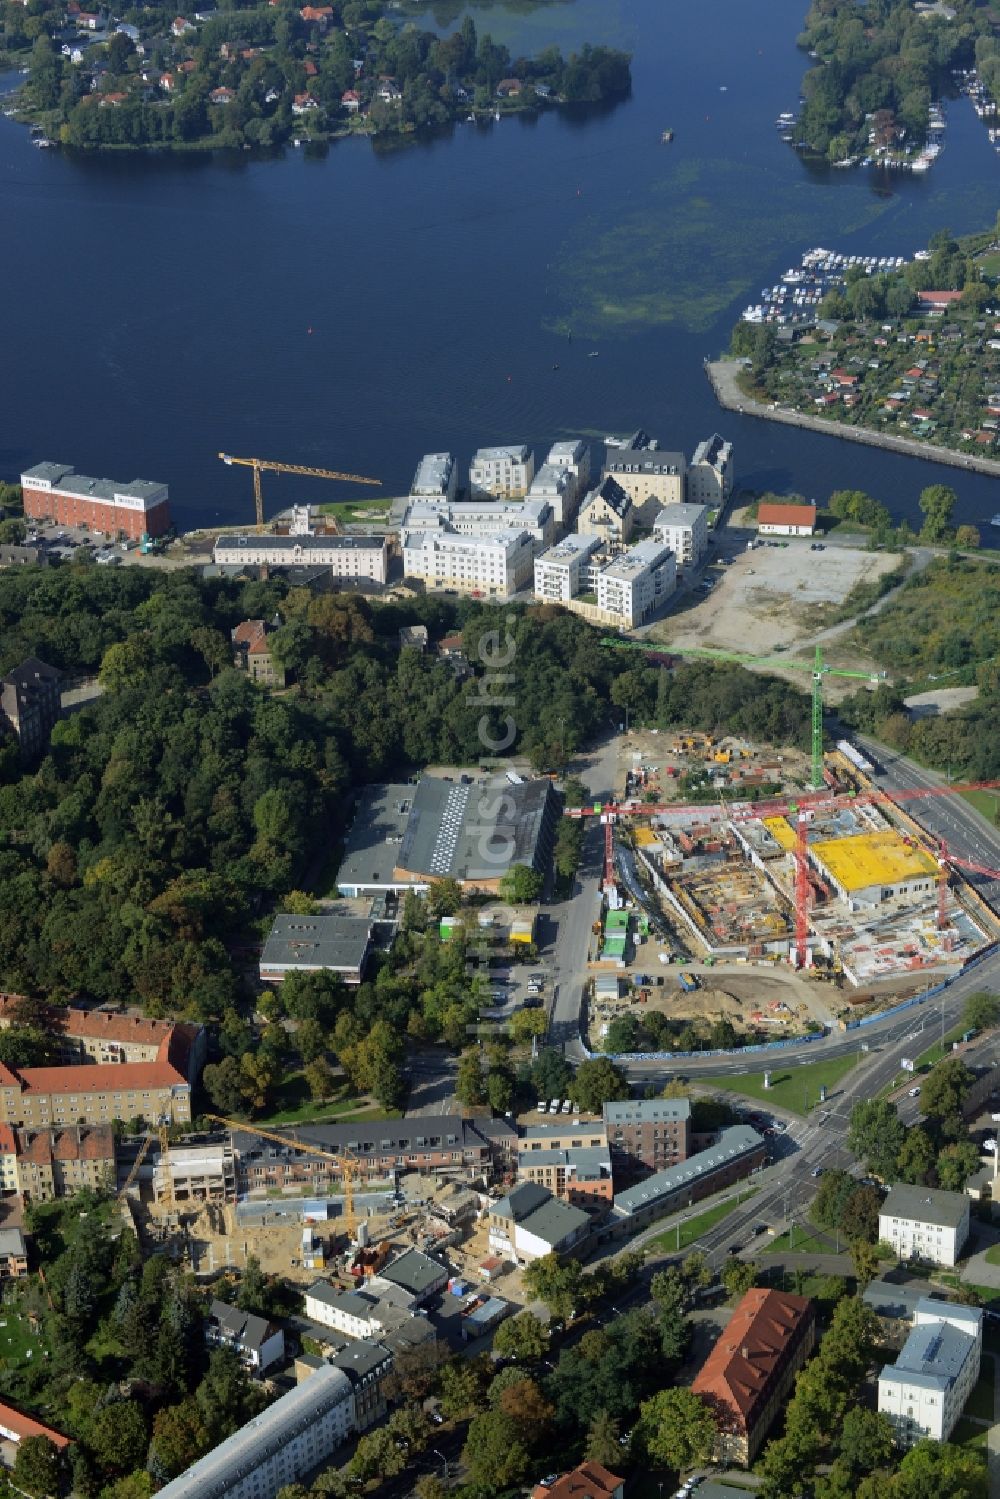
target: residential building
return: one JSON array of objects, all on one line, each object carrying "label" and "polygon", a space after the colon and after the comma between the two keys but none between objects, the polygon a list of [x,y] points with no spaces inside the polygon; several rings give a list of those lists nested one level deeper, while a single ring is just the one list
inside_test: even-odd
[{"label": "residential building", "polygon": [[901,1260],[912,1258],[946,1267],[956,1266],[969,1233],[970,1199],[962,1193],[896,1183],[890,1190],[879,1211],[879,1240],[891,1245]]},{"label": "residential building", "polygon": [[[49,1029],[57,1035],[61,1057],[67,1061],[88,1060],[103,1066],[135,1062],[168,1062],[193,1082],[198,1078],[206,1054],[207,1040],[204,1028],[200,1025],[147,1018],[141,1014],[106,1008],[87,1009],[71,1007],[54,1010]],[[0,1030],[9,1028],[21,996],[0,992]]]},{"label": "residential building", "polygon": [[556,1198],[548,1189],[533,1182],[525,1182],[516,1186],[502,1199],[489,1205],[488,1229],[490,1252],[523,1265],[553,1252],[566,1253],[579,1244],[589,1231],[590,1221],[587,1213]]},{"label": "residential building", "polygon": [[49,560],[48,554],[40,547],[29,545],[7,544],[0,544],[0,567],[23,566],[27,565],[48,566]]},{"label": "residential building", "polygon": [[947,1442],[978,1379],[981,1361],[983,1310],[924,1299],[916,1307],[913,1327],[894,1365],[883,1367],[878,1380],[878,1410],[891,1420],[897,1444],[906,1449],[924,1438]]},{"label": "residential building", "polygon": [[599,537],[610,553],[624,546],[631,536],[635,523],[634,503],[630,494],[620,485],[615,477],[606,477],[587,494],[582,502],[577,520],[577,530],[579,534]]},{"label": "residential building", "polygon": [[412,533],[403,545],[402,554],[404,577],[422,579],[427,588],[499,599],[509,598],[530,584],[534,551],[533,539],[526,530],[512,531],[494,535],[470,537],[443,531]]},{"label": "residential building", "polygon": [[566,468],[546,462],[536,472],[527,495],[529,501],[545,502],[551,508],[557,528],[566,527],[575,515],[578,505],[574,475]]},{"label": "residential building", "polygon": [[308,1318],[349,1338],[378,1342],[403,1331],[410,1323],[420,1327],[414,1334],[418,1343],[434,1337],[433,1328],[411,1297],[397,1287],[386,1284],[379,1285],[372,1279],[362,1289],[343,1291],[326,1281],[316,1281],[304,1292],[304,1311]]},{"label": "residential building", "polygon": [[551,1475],[543,1479],[532,1488],[530,1499],[623,1499],[624,1479],[615,1475],[598,1463],[589,1460],[569,1472],[559,1475]]},{"label": "residential building", "polygon": [[234,649],[234,665],[247,673],[252,680],[266,686],[283,688],[286,684],[285,668],[273,657],[268,640],[268,635],[276,627],[261,619],[243,621],[232,630],[231,638]]},{"label": "residential building", "polygon": [[604,1104],[604,1122],[613,1159],[627,1169],[642,1168],[649,1172],[659,1172],[687,1160],[691,1152],[691,1104],[688,1098],[662,1098],[609,1103]]},{"label": "residential building", "polygon": [[534,560],[534,593],[536,598],[545,602],[568,602],[584,590],[587,582],[587,566],[601,546],[601,539],[595,535],[581,535],[571,533]]},{"label": "residential building", "polygon": [[751,1465],[793,1384],[815,1345],[815,1308],[807,1298],[754,1287],[743,1296],[690,1388],[710,1407],[719,1428],[715,1456],[718,1462]]},{"label": "residential building", "polygon": [[815,530],[817,510],[816,504],[805,504],[761,502],[758,507],[758,531],[760,535],[801,536],[812,536]]},{"label": "residential building", "polygon": [[19,1180],[17,1162],[17,1143],[14,1130],[8,1125],[0,1123],[0,1193],[15,1193],[21,1190]]},{"label": "residential building", "polygon": [[385,537],[293,534],[285,535],[259,535],[252,533],[232,533],[218,536],[213,551],[213,559],[216,566],[237,567],[266,566],[285,568],[308,565],[329,567],[333,576],[348,579],[367,579],[379,584],[387,583],[388,545]]},{"label": "residential building", "polygon": [[387,1411],[386,1384],[393,1369],[393,1352],[385,1345],[364,1340],[351,1340],[333,1352],[326,1355],[325,1361],[344,1372],[351,1382],[354,1394],[356,1425],[360,1434],[385,1417]]},{"label": "residential building", "polygon": [[407,648],[411,648],[423,653],[427,650],[429,639],[428,627],[424,625],[404,625],[399,627],[398,638],[400,650]]},{"label": "residential building", "polygon": [[632,1233],[659,1217],[695,1202],[763,1168],[767,1159],[766,1143],[752,1127],[740,1125],[722,1130],[716,1144],[616,1195],[614,1201],[614,1211],[619,1231]]},{"label": "residential building", "polygon": [[140,479],[127,483],[104,479],[95,479],[75,474],[71,466],[45,461],[22,473],[20,477],[25,515],[28,519],[49,521],[66,526],[83,526],[101,534],[133,540],[162,535],[170,529],[171,521],[167,485]]},{"label": "residential building", "polygon": [[411,539],[429,533],[451,534],[473,538],[480,537],[490,539],[510,533],[527,532],[536,551],[551,545],[555,537],[556,521],[552,506],[545,499],[529,496],[523,499],[491,501],[473,500],[449,501],[415,498],[406,508],[400,526],[400,543],[405,550]]},{"label": "residential building", "polygon": [[597,575],[597,607],[605,614],[614,616],[621,628],[628,629],[641,625],[653,618],[676,588],[676,557],[669,547],[654,540],[645,540],[623,552]]},{"label": "residential building", "polygon": [[583,1121],[578,1117],[566,1117],[550,1124],[526,1126],[517,1142],[518,1159],[523,1155],[535,1156],[541,1153],[571,1149],[606,1149],[608,1144],[607,1130],[602,1120]]},{"label": "residential building", "polygon": [[61,673],[36,658],[28,658],[0,679],[0,732],[6,730],[17,739],[22,762],[29,763],[41,757],[48,745],[52,730],[61,713]]},{"label": "residential building", "polygon": [[171,1144],[166,1154],[160,1154],[153,1171],[153,1193],[157,1203],[166,1199],[176,1203],[203,1202],[222,1203],[236,1201],[236,1167],[231,1141],[227,1138],[199,1140],[195,1143]]},{"label": "residential building", "polygon": [[470,468],[470,491],[473,497],[519,498],[527,495],[535,472],[534,455],[525,444],[512,444],[480,448],[473,456]]},{"label": "residential building", "polygon": [[275,1364],[283,1362],[285,1357],[285,1343],[282,1329],[261,1316],[244,1311],[214,1298],[204,1325],[205,1340],[210,1346],[228,1348],[237,1354],[245,1368],[256,1374],[263,1374]]},{"label": "residential building", "polygon": [[438,1261],[416,1249],[408,1249],[380,1269],[376,1282],[396,1286],[410,1297],[414,1306],[421,1306],[447,1287],[449,1270]]},{"label": "residential building", "polygon": [[518,1181],[534,1183],[546,1188],[556,1197],[575,1206],[599,1208],[602,1203],[611,1204],[614,1196],[611,1159],[608,1147],[585,1147],[543,1151],[537,1154],[518,1152]]},{"label": "residential building", "polygon": [[572,489],[565,495],[565,501],[569,506],[559,518],[561,524],[568,526],[573,520],[582,497],[587,491],[591,476],[591,452],[589,447],[582,439],[568,439],[555,442],[550,449],[543,466],[563,470],[572,477]]},{"label": "residential building", "polygon": [[731,495],[734,481],[733,453],[732,444],[716,434],[698,443],[687,471],[687,487],[686,494],[688,501],[721,511]]},{"label": "residential building", "polygon": [[23,1231],[18,1227],[0,1228],[0,1281],[21,1279],[27,1276],[28,1270],[27,1252]]},{"label": "residential building", "polygon": [[871,1281],[865,1289],[861,1300],[875,1313],[879,1320],[879,1341],[882,1345],[897,1348],[902,1347],[913,1325],[917,1307],[921,1301],[927,1299],[927,1294],[923,1286],[900,1285],[882,1280]]},{"label": "residential building", "polygon": [[455,497],[457,477],[457,466],[452,455],[447,453],[424,454],[418,465],[409,491],[413,497],[440,498],[450,501]]},{"label": "residential building", "polygon": [[15,1071],[0,1064],[0,1121],[29,1128],[46,1128],[80,1124],[105,1124],[115,1120],[142,1118],[149,1121],[164,1119],[172,1123],[190,1123],[190,1082],[168,1060],[148,1063],[125,1063],[113,1069],[84,1064],[58,1067],[26,1068]]},{"label": "residential building", "polygon": [[18,1444],[23,1440],[34,1437],[44,1437],[62,1452],[73,1444],[71,1439],[5,1403],[0,1403],[0,1453],[4,1462],[12,1468]]},{"label": "residential building", "polygon": [[[516,1142],[516,1131],[504,1120],[423,1115],[399,1120],[299,1126],[287,1145],[236,1130],[232,1135],[238,1194],[252,1198],[266,1197],[269,1191],[282,1191],[297,1185],[317,1192],[340,1179],[336,1154],[346,1150],[356,1159],[359,1180],[378,1181],[392,1180],[398,1171],[446,1172],[488,1178],[509,1167]],[[330,1161],[295,1150],[295,1139],[331,1152]]]},{"label": "residential building", "polygon": [[423,775],[418,783],[364,788],[337,878],[338,889],[345,895],[377,894],[386,890],[427,889],[433,879],[452,877],[468,888],[495,891],[510,867],[523,863],[543,874],[549,867],[559,811],[558,800],[547,777],[513,783],[501,775],[455,781]]},{"label": "residential building", "polygon": [[635,519],[651,526],[657,513],[665,506],[682,503],[685,499],[686,459],[682,453],[661,451],[656,444],[650,447],[620,449],[609,451],[604,470],[605,476],[610,475],[631,497],[635,511]]},{"label": "residential building", "polygon": [[73,1125],[63,1128],[18,1130],[16,1136],[18,1189],[27,1201],[43,1202],[74,1195],[84,1188],[106,1191],[116,1186],[116,1146],[111,1123],[88,1125]]},{"label": "residential building", "polygon": [[356,985],[361,982],[371,948],[372,928],[370,919],[328,912],[307,916],[280,913],[275,917],[259,961],[259,976],[263,983],[281,983],[290,972],[330,971],[349,984]]},{"label": "residential building", "polygon": [[336,1452],[356,1429],[353,1386],[344,1371],[326,1363],[307,1380],[293,1388],[160,1490],[165,1499],[275,1499],[278,1491],[314,1469]]},{"label": "residential building", "polygon": [[657,513],[653,530],[654,540],[670,547],[676,558],[679,566],[697,566],[708,549],[708,510],[706,504],[687,502],[666,507]]}]

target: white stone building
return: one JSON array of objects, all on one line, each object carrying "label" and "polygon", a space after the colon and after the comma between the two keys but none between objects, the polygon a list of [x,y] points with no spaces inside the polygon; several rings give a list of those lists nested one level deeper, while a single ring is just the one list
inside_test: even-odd
[{"label": "white stone building", "polygon": [[639,520],[646,525],[652,525],[657,514],[664,506],[684,503],[687,465],[684,453],[662,451],[654,447],[622,448],[609,453],[604,470],[605,477],[609,475],[631,496]]},{"label": "white stone building", "polygon": [[309,535],[259,535],[252,533],[219,535],[213,553],[215,564],[221,566],[328,566],[337,577],[367,578],[379,583],[386,583],[388,547],[384,537]]},{"label": "white stone building", "polygon": [[915,1258],[941,1266],[952,1267],[956,1264],[969,1234],[970,1199],[962,1193],[905,1184],[893,1185],[881,1206],[879,1216],[879,1240],[891,1245],[901,1259]]},{"label": "white stone building", "polygon": [[534,455],[525,444],[511,444],[481,448],[474,454],[470,468],[470,491],[473,498],[519,498],[527,495],[535,472]]},{"label": "white stone building", "polygon": [[545,1187],[533,1182],[523,1182],[514,1187],[507,1196],[489,1206],[488,1240],[491,1253],[524,1265],[551,1253],[565,1253],[576,1245],[589,1231],[590,1220],[586,1212],[559,1200]]},{"label": "white stone building", "polygon": [[676,587],[676,558],[670,548],[655,540],[646,540],[625,551],[600,572],[597,578],[597,605],[600,610],[615,617],[620,627],[626,629],[634,628],[652,618]]},{"label": "white stone building", "polygon": [[570,534],[534,560],[534,592],[537,599],[547,602],[568,602],[585,590],[588,579],[588,564],[601,545],[600,537]]},{"label": "white stone building", "polygon": [[302,1383],[297,1385],[160,1490],[166,1499],[274,1499],[279,1490],[327,1460],[357,1428],[353,1385],[344,1372],[326,1363]]},{"label": "white stone building", "polygon": [[457,466],[452,455],[448,453],[425,454],[418,464],[411,486],[410,492],[413,497],[453,499],[456,491],[457,473]]},{"label": "white stone building", "polygon": [[696,566],[707,551],[708,543],[707,505],[701,503],[683,503],[667,506],[659,512],[654,523],[653,534],[654,540],[670,547],[680,566]]},{"label": "white stone building", "polygon": [[591,466],[590,448],[580,439],[571,439],[554,443],[532,482],[529,495],[548,500],[552,504],[558,525],[569,526],[575,517],[581,500],[590,482]]},{"label": "white stone building", "polygon": [[732,491],[734,479],[733,454],[732,444],[715,434],[697,444],[687,474],[687,498],[689,502],[706,505],[712,508],[721,508],[727,501]]},{"label": "white stone building", "polygon": [[533,571],[533,542],[528,532],[524,529],[491,536],[468,537],[445,531],[411,533],[402,548],[404,577],[422,579],[428,589],[450,589],[460,593],[491,598],[506,598],[530,585]]},{"label": "white stone building", "polygon": [[955,1305],[927,1298],[920,1301],[915,1310],[914,1325],[894,1365],[882,1368],[878,1384],[878,1410],[892,1422],[897,1443],[906,1449],[924,1438],[947,1441],[978,1379],[981,1359],[983,1311],[979,1308]]},{"label": "white stone building", "polygon": [[584,497],[577,519],[577,532],[581,535],[598,536],[611,553],[626,545],[632,533],[636,518],[635,507],[631,496],[613,477],[606,477]]},{"label": "white stone building", "polygon": [[400,526],[400,543],[405,547],[411,534],[441,531],[467,536],[495,536],[510,531],[527,531],[537,552],[552,544],[555,538],[556,521],[552,506],[545,500],[529,497],[523,500],[467,501],[416,500],[407,507]]}]

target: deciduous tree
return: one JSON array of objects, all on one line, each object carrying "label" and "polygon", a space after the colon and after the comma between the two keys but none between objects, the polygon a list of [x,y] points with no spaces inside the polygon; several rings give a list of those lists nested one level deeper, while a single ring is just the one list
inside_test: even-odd
[{"label": "deciduous tree", "polygon": [[650,1456],[656,1463],[683,1471],[706,1461],[711,1455],[718,1430],[715,1419],[709,1407],[699,1396],[684,1388],[675,1388],[662,1391],[640,1405],[639,1436]]}]

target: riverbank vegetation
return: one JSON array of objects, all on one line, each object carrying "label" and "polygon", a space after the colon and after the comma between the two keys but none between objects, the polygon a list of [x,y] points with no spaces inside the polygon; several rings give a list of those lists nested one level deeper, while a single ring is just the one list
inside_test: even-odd
[{"label": "riverbank vegetation", "polygon": [[733,329],[732,352],[747,361],[739,383],[749,398],[857,427],[981,457],[995,456],[1000,435],[1000,289],[986,267],[997,242],[997,230],[959,243],[945,230],[931,240],[929,258],[912,262],[897,272],[869,276],[859,266],[848,270],[843,288],[830,291],[820,305],[816,322],[793,328],[741,322]]},{"label": "riverbank vegetation", "polygon": [[534,58],[514,57],[487,34],[479,37],[471,17],[448,38],[401,22],[384,0],[335,0],[315,5],[230,7],[188,19],[159,4],[126,13],[134,23],[99,18],[95,29],[78,9],[75,20],[45,0],[39,14],[10,0],[3,8],[0,46],[28,62],[30,70],[19,103],[21,113],[60,143],[79,148],[195,147],[272,148],[294,137],[307,143],[353,132],[392,136],[442,126],[451,121],[563,105],[583,105],[625,97],[630,89],[629,55],[609,48],[586,46],[566,59],[553,47]]},{"label": "riverbank vegetation", "polygon": [[973,66],[982,40],[984,52],[997,49],[993,37],[994,12],[975,0],[950,0],[951,17],[916,7],[908,0],[812,0],[798,44],[818,61],[803,77],[804,100],[796,128],[796,141],[834,161],[868,153],[871,146],[912,148],[922,144],[927,134],[929,106],[950,86],[952,69]]}]

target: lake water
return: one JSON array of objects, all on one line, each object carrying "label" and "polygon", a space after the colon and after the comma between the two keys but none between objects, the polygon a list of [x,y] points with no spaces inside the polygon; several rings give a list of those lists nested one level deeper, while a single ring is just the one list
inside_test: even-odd
[{"label": "lake water", "polygon": [[[734,440],[739,480],[753,488],[795,489],[824,499],[832,487],[862,486],[913,519],[920,487],[941,479],[960,492],[959,518],[981,520],[999,507],[992,480],[719,411],[700,364],[720,351],[740,310],[811,244],[852,252],[912,254],[941,225],[963,234],[993,221],[1000,164],[966,99],[951,105],[945,154],[925,178],[900,177],[883,193],[869,173],[810,170],[776,136],[777,113],[795,108],[805,59],[794,47],[806,0],[568,0],[546,7],[471,4],[478,26],[517,51],[593,39],[633,50],[633,97],[612,109],[456,127],[444,136],[387,149],[352,139],[317,160],[291,149],[278,160],[75,156],[32,148],[24,128],[0,118],[0,203],[3,215],[3,393],[0,477],[48,457],[93,474],[168,481],[179,528],[252,515],[250,475],[219,464],[218,450],[373,474],[390,494],[404,492],[421,452],[450,448],[464,465],[477,445],[523,439],[543,453],[554,438],[644,428],[685,452],[716,428]],[[342,486],[265,477],[267,509],[344,496]],[[463,9],[447,0],[420,13],[426,25],[458,25]]]}]

